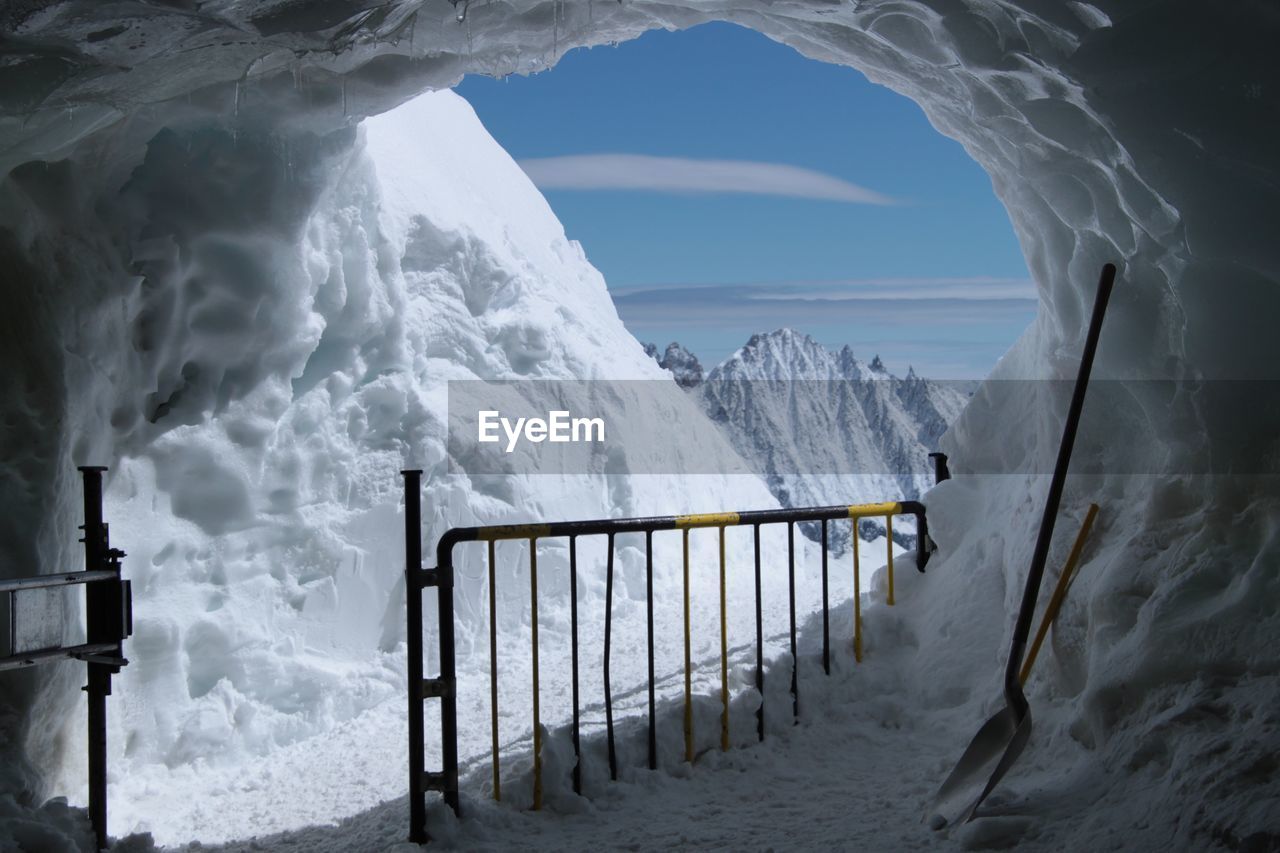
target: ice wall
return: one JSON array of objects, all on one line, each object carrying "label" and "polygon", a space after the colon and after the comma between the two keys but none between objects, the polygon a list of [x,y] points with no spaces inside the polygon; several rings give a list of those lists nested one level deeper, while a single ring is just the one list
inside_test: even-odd
[{"label": "ice wall", "polygon": [[[750,26],[821,61],[845,63],[918,102],[939,130],[959,140],[986,170],[1009,210],[1043,300],[1037,320],[996,370],[1001,377],[1070,377],[1101,262],[1118,261],[1122,273],[1096,370],[1099,377],[1170,382],[1137,386],[1113,400],[1116,428],[1087,454],[1127,472],[1076,482],[1067,500],[1099,499],[1106,513],[1100,534],[1121,545],[1082,567],[1078,609],[1062,615],[1075,641],[1058,649],[1062,667],[1037,689],[1074,709],[1055,734],[1113,773],[1135,765],[1174,793],[1202,790],[1225,802],[1232,767],[1263,768],[1275,749],[1277,680],[1276,489],[1242,459],[1275,459],[1275,425],[1240,408],[1222,417],[1221,379],[1276,378],[1280,341],[1268,328],[1280,305],[1280,253],[1268,227],[1280,198],[1274,145],[1280,74],[1268,51],[1278,32],[1274,12],[1264,4],[905,0],[764,3],[514,2],[504,3],[275,3],[254,9],[228,2],[129,15],[82,1],[7,11],[3,100],[3,259],[17,280],[3,352],[26,391],[5,418],[4,565],[54,565],[64,558],[74,461],[154,446],[160,428],[148,421],[163,404],[176,423],[211,403],[230,411],[252,396],[272,394],[258,357],[230,365],[226,374],[184,376],[185,354],[141,356],[126,331],[140,306],[152,304],[160,339],[180,294],[171,283],[146,294],[150,272],[191,262],[192,254],[155,243],[134,256],[132,232],[146,181],[129,175],[144,158],[159,158],[166,125],[199,147],[199,127],[207,128],[211,176],[219,147],[283,145],[251,186],[297,169],[308,196],[296,207],[245,206],[239,221],[199,220],[187,242],[207,247],[200,264],[228,263],[218,241],[260,241],[303,224],[323,189],[307,176],[331,174],[325,160],[350,142],[350,124],[427,88],[447,86],[467,70],[499,74],[548,68],[568,47],[621,40],[653,27],[683,28],[714,17]],[[1033,536],[1040,481],[962,481],[936,500],[968,525],[942,525],[939,600],[966,602],[970,619],[945,615],[947,642],[922,644],[922,663],[939,669],[928,702],[949,703],[975,687],[947,683],[947,656],[984,648],[994,657],[1010,622],[982,609],[991,598],[1013,603]],[[951,433],[956,472],[1017,461],[1057,439],[1060,415],[998,410],[981,397]],[[1250,714],[1255,738],[1227,749],[1178,734],[1187,714],[1218,713],[1232,726]],[[223,306],[202,321],[205,335],[233,326],[239,346],[260,346],[288,364],[294,341],[265,340],[217,318]],[[272,289],[308,286],[266,276],[263,295],[242,295],[268,315],[278,309]],[[1261,818],[1245,809],[1215,829],[1243,837]],[[974,578],[986,599],[944,585]],[[353,323],[389,317],[370,305]],[[119,449],[91,443],[105,434]]]}]

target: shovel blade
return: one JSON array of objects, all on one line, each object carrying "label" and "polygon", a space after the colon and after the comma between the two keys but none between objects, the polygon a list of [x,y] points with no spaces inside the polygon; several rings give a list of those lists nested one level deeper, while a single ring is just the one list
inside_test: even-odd
[{"label": "shovel blade", "polygon": [[951,823],[970,821],[978,807],[1020,755],[1030,737],[1031,721],[1029,712],[1019,715],[1012,706],[1007,705],[987,720],[971,741],[951,773],[940,787],[933,803],[931,825],[939,829]]}]

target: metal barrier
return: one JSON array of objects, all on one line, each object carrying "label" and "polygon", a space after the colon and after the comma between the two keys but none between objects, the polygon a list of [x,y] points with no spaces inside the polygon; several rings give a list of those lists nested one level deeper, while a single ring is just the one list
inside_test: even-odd
[{"label": "metal barrier", "polygon": [[[107,848],[107,751],[106,696],[111,695],[111,677],[129,662],[123,656],[123,640],[132,634],[131,583],[121,578],[121,560],[126,553],[110,547],[108,525],[103,522],[102,501],[102,467],[81,467],[84,495],[85,571],[0,580],[0,593],[8,595],[10,655],[0,659],[0,671],[71,659],[88,663],[88,745],[89,815],[99,850]],[[86,643],[19,652],[17,595],[25,591],[63,587],[82,584],[85,588]]]},{"label": "metal barrier", "polygon": [[[752,526],[754,538],[756,657],[755,685],[763,700],[757,712],[757,738],[764,740],[764,675],[761,588],[760,526],[785,523],[788,529],[789,647],[793,663],[790,688],[793,698],[793,715],[799,716],[799,696],[796,661],[795,524],[803,522],[821,522],[822,564],[823,671],[830,672],[830,651],[827,535],[830,520],[851,520],[855,528],[851,549],[854,584],[854,648],[856,660],[862,660],[862,624],[859,598],[860,570],[856,528],[859,519],[881,516],[886,520],[888,604],[894,604],[892,516],[914,514],[918,526],[917,567],[922,573],[928,558],[928,530],[924,506],[915,501],[746,512],[452,528],[438,541],[436,568],[423,568],[421,558],[421,470],[405,470],[409,697],[410,841],[427,841],[425,793],[438,790],[455,813],[459,813],[455,648],[452,599],[454,546],[466,542],[487,542],[490,623],[491,735],[494,798],[500,799],[495,563],[495,542],[521,539],[529,543],[532,641],[533,808],[540,808],[542,800],[541,732],[539,698],[537,541],[548,538],[569,539],[572,692],[573,788],[581,793],[580,714],[577,591],[577,538],[584,536],[607,536],[606,603],[603,670],[607,745],[611,779],[618,778],[611,685],[609,676],[614,571],[615,535],[636,532],[645,535],[648,675],[648,767],[657,769],[656,708],[654,660],[653,532],[680,530],[683,538],[685,696],[683,717],[686,760],[693,761],[692,677],[688,546],[690,530],[715,527],[719,533],[721,750],[729,749],[729,710],[725,530],[734,526]],[[423,679],[421,591],[434,585],[438,593],[440,675]],[[423,704],[429,698],[441,699],[442,770],[424,772],[425,746]]]}]

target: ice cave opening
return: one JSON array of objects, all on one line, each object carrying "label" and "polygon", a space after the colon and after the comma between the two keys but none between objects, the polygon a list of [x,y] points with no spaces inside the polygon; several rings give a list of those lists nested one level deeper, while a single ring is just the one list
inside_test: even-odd
[{"label": "ice cave opening", "polygon": [[[1040,292],[1040,312],[992,378],[1048,379],[1072,374],[1099,266],[1112,260],[1122,272],[1094,376],[1111,381],[1106,440],[1080,450],[1096,472],[1072,480],[1067,500],[1104,506],[1100,546],[1085,561],[1046,675],[1030,686],[1044,758],[1058,846],[1120,845],[1135,830],[1152,846],[1274,846],[1280,695],[1276,377],[1280,260],[1270,225],[1279,195],[1274,145],[1280,72],[1269,58],[1278,20],[1264,4],[973,2],[914,0],[701,5],[513,0],[498,3],[360,2],[121,7],[66,0],[5,10],[0,118],[0,255],[9,278],[0,341],[10,392],[3,403],[0,570],[7,577],[77,564],[75,464],[110,465],[112,537],[125,543],[139,608],[112,728],[114,815],[169,842],[234,837],[227,813],[263,832],[331,819],[403,777],[399,720],[387,711],[404,686],[396,471],[410,463],[428,470],[426,542],[455,524],[770,504],[758,477],[620,478],[629,468],[556,480],[446,478],[442,384],[452,378],[658,378],[660,372],[618,322],[602,281],[515,166],[455,99],[435,98],[401,126],[357,131],[357,122],[471,73],[525,73],[553,66],[567,49],[720,19],[752,28],[817,60],[848,65],[915,101],[992,176]],[[998,680],[994,663],[975,681],[974,659],[999,660],[1032,539],[1043,476],[975,474],[1012,468],[1058,439],[1062,407],[1002,410],[1000,395],[980,391],[943,440],[957,477],[926,496],[940,549],[920,590],[896,697],[917,715],[978,720]],[[4,677],[4,815],[57,822],[39,803],[58,791],[78,800],[76,758],[84,752],[77,669],[70,665]],[[77,630],[76,606],[55,599],[34,616],[53,640]],[[309,785],[328,768],[365,792]],[[726,442],[689,449],[691,460],[733,456]]]}]

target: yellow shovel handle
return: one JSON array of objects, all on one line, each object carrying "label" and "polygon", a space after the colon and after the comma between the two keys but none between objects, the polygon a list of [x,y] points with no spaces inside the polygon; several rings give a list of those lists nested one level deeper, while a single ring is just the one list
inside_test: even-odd
[{"label": "yellow shovel handle", "polygon": [[1020,683],[1025,685],[1032,667],[1049,629],[1060,608],[1080,557],[1089,532],[1099,509],[1096,504],[1090,504],[1088,511],[1050,600],[1038,631],[1024,661],[1020,674]]}]

